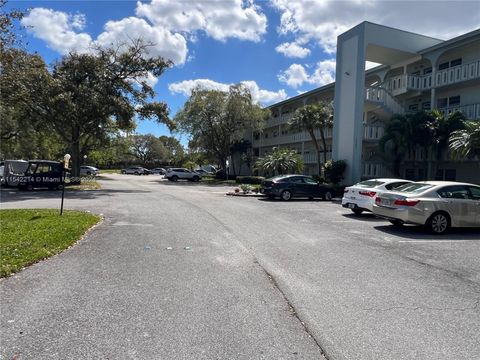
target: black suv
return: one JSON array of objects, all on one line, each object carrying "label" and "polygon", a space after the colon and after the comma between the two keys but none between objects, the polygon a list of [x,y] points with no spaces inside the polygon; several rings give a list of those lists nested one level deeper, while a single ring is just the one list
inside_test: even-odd
[{"label": "black suv", "polygon": [[28,166],[23,176],[19,176],[19,183],[18,187],[21,189],[32,190],[35,188],[63,189],[63,164],[59,162],[44,160],[29,160]]}]

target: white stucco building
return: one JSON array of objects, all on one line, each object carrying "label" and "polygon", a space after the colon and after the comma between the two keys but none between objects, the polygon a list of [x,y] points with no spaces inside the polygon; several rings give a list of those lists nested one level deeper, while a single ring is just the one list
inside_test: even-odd
[{"label": "white stucco building", "polygon": [[[378,149],[378,142],[384,132],[385,125],[393,114],[429,110],[435,108],[447,114],[459,110],[470,119],[480,119],[480,29],[446,41],[367,22],[364,22],[337,37],[336,82],[270,106],[272,114],[263,133],[253,134],[251,140],[255,157],[262,156],[276,146],[294,148],[304,157],[306,174],[317,174],[316,152],[309,135],[303,132],[293,133],[286,125],[297,107],[323,100],[334,101],[334,128],[327,130],[328,158],[348,161],[344,182],[349,184],[365,178],[392,176],[392,167]],[[403,177],[413,179],[446,179],[470,181],[480,183],[480,159],[453,161],[447,155],[442,162],[436,164],[434,172],[430,167],[434,155],[417,150],[413,156],[404,162],[401,171]],[[365,71],[365,61],[380,63],[378,67]]]}]

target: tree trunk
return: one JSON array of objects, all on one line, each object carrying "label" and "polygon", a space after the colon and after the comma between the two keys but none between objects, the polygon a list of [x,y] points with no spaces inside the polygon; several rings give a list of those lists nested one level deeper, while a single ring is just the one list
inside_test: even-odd
[{"label": "tree trunk", "polygon": [[317,160],[318,170],[318,175],[321,176],[321,167],[320,154],[320,150],[318,142],[316,138],[315,137],[313,130],[311,131],[309,131],[309,133],[314,144],[316,151]]},{"label": "tree trunk", "polygon": [[323,129],[322,127],[320,130],[321,140],[322,138],[324,160],[323,165],[320,176],[325,177],[325,167],[327,160],[327,155],[326,142]]},{"label": "tree trunk", "polygon": [[81,158],[80,135],[80,131],[79,127],[74,127],[72,130],[71,155],[70,163],[71,171],[71,184],[80,184],[80,174]]}]

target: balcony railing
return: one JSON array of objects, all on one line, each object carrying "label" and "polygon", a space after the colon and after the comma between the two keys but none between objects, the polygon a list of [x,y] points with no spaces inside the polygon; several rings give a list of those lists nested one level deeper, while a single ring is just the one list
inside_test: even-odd
[{"label": "balcony railing", "polygon": [[475,104],[461,105],[455,106],[451,106],[437,109],[442,113],[447,116],[457,111],[461,112],[465,115],[467,119],[472,120],[476,119],[480,119],[480,103]]},{"label": "balcony railing", "polygon": [[[303,154],[303,160],[305,164],[316,164],[317,162],[317,158],[316,154],[312,153],[314,154]],[[331,152],[327,152],[327,161],[332,159],[332,154]],[[323,152],[320,152],[320,161],[323,162]]]},{"label": "balcony railing", "polygon": [[[311,141],[311,136],[306,132],[299,132],[294,134],[279,136],[274,136],[267,138],[260,138],[257,140],[253,139],[253,146],[257,147],[260,146],[274,146],[288,144]],[[325,129],[324,132],[325,138],[328,139],[332,138],[332,134],[333,130],[331,129]],[[318,129],[314,131],[315,136],[318,141],[321,141],[320,131]],[[260,137],[265,135],[264,134],[260,134]],[[270,131],[269,136],[272,135]]]},{"label": "balcony railing", "polygon": [[432,79],[432,74],[418,75],[414,75],[404,74],[392,77],[386,80],[381,86],[385,88],[395,96],[402,94],[410,90],[417,91],[422,91],[431,89],[433,87],[438,87],[453,84],[459,82],[480,78],[480,61],[470,63],[456,66],[446,69],[437,71],[434,79]]},{"label": "balcony railing", "polygon": [[365,88],[365,100],[382,106],[386,108],[389,112],[393,113],[404,114],[404,109],[386,89],[382,87],[374,86],[376,87],[370,86]]}]

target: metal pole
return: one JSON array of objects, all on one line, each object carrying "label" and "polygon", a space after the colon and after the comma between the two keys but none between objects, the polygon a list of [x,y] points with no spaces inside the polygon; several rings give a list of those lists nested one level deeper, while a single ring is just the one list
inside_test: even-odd
[{"label": "metal pole", "polygon": [[64,167],[63,171],[62,184],[62,193],[61,204],[61,208],[60,215],[63,215],[64,196],[65,190],[65,180],[66,172]]}]

